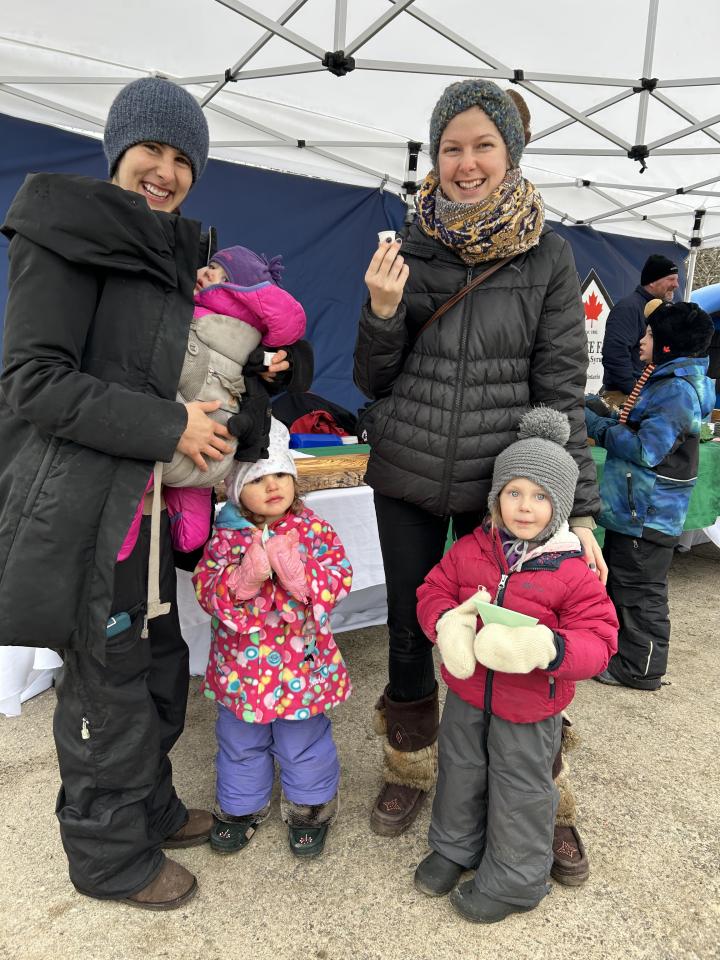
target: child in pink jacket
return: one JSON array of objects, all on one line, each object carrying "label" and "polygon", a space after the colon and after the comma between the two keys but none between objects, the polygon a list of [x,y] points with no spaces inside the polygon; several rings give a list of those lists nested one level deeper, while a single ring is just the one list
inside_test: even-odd
[{"label": "child in pink jacket", "polygon": [[[449,688],[439,731],[439,772],[429,834],[430,852],[415,872],[415,886],[430,897],[450,893],[450,902],[461,915],[474,922],[494,923],[514,912],[533,909],[547,893],[558,792],[553,782],[552,765],[560,747],[563,709],[573,700],[576,680],[592,678],[617,649],[618,621],[604,587],[586,564],[580,542],[568,528],[578,474],[577,464],[564,448],[571,432],[566,415],[542,406],[528,412],[521,421],[518,440],[496,458],[489,500],[490,516],[476,531],[458,541],[418,588],[418,619],[425,633],[441,649],[443,677]],[[478,631],[478,600],[534,618],[520,625],[496,623],[488,610]],[[475,877],[453,889],[463,871],[476,868]]]},{"label": "child in pink jacket", "polygon": [[288,448],[289,434],[285,425],[272,420],[268,459],[236,464],[226,482],[228,501],[217,516],[215,529],[193,577],[199,603],[212,617],[212,645],[202,691],[217,704],[217,757],[216,824],[211,833],[211,845],[219,854],[243,850],[259,825],[269,814],[275,759],[279,763],[282,788],[281,815],[288,825],[291,851],[302,858],[321,854],[328,829],[338,814],[339,765],[329,717],[331,709],[348,698],[352,689],[343,659],[332,635],[329,617],[333,606],[351,590],[352,569],[334,529],[302,504],[296,492],[296,466]]}]

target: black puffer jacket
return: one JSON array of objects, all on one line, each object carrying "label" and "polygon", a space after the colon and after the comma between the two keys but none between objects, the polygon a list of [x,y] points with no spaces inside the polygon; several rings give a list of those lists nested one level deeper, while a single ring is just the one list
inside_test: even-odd
[{"label": "black puffer jacket", "polygon": [[169,461],[188,420],[185,407],[174,401],[193,309],[192,295],[200,245],[200,224],[181,217],[152,212],[141,197],[105,182],[74,176],[38,174],[28,177],[9,210],[3,232],[11,239],[8,306],[5,319],[4,362],[0,391],[0,644],[102,649],[111,600],[115,560],[156,460]]},{"label": "black puffer jacket", "polygon": [[491,264],[469,269],[453,251],[425,235],[414,223],[401,249],[410,271],[401,307],[393,318],[380,320],[366,307],[361,315],[353,376],[358,387],[376,402],[363,417],[372,449],[365,481],[381,494],[411,502],[438,516],[485,510],[495,457],[516,439],[519,420],[530,405],[546,404],[569,414],[573,431],[567,448],[581,468],[573,516],[595,516],[600,511],[595,471],[586,443],[583,401],[587,367],[587,344],[577,274],[569,245],[549,228],[544,229],[539,245],[500,269],[435,322],[415,341],[417,332],[438,307]]}]

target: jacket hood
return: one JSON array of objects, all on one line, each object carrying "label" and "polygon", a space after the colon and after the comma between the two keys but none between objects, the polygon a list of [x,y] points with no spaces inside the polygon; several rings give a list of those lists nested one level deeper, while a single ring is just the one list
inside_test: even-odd
[{"label": "jacket hood", "polygon": [[176,215],[153,211],[142,197],[108,182],[80,176],[41,173],[29,175],[12,202],[1,230],[10,239],[17,233],[73,263],[83,266],[147,274],[176,288],[177,276],[173,252]]},{"label": "jacket hood", "polygon": [[306,326],[306,316],[301,304],[285,290],[270,282],[266,281],[253,286],[245,287],[228,283],[214,284],[195,293],[194,300],[196,306],[195,315],[216,314],[231,316],[252,326],[260,332],[264,344],[273,348],[292,344],[303,336]]},{"label": "jacket hood", "polygon": [[677,377],[683,379],[691,385],[697,394],[702,417],[708,416],[715,404],[715,383],[706,375],[709,363],[708,357],[681,357],[656,367],[648,381],[648,385],[660,379],[671,377]]}]

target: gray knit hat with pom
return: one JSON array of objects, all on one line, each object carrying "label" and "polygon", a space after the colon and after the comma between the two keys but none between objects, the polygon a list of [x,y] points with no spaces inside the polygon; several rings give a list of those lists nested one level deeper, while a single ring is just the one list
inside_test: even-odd
[{"label": "gray knit hat with pom", "polygon": [[507,148],[512,167],[518,167],[526,141],[523,122],[518,108],[512,98],[496,84],[492,81],[480,79],[469,79],[449,85],[442,93],[433,110],[430,122],[430,154],[433,164],[437,169],[437,163],[440,140],[444,129],[455,116],[472,107],[479,107],[496,126]]},{"label": "gray knit hat with pom", "polygon": [[537,539],[548,540],[571,515],[579,472],[577,465],[564,447],[570,436],[570,425],[567,415],[552,408],[541,406],[529,410],[521,419],[518,431],[519,439],[508,447],[496,458],[488,504],[491,510],[502,489],[512,480],[519,477],[528,479],[542,487],[549,495],[553,508],[553,515],[550,522]]},{"label": "gray knit hat with pom", "polygon": [[114,175],[118,162],[126,150],[139,143],[149,141],[167,144],[185,154],[190,161],[194,183],[202,174],[207,162],[209,147],[209,133],[206,118],[197,100],[184,88],[166,79],[146,76],[134,81],[122,88],[111,105],[105,126],[103,144],[110,176]]}]

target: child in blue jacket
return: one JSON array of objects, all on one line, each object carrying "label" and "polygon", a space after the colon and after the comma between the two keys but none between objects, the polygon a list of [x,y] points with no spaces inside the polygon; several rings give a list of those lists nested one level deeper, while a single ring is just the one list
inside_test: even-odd
[{"label": "child in blue jacket", "polygon": [[648,327],[640,343],[640,359],[648,364],[618,416],[601,416],[602,401],[587,397],[586,418],[588,435],[608,451],[600,489],[602,506],[599,522],[606,530],[604,552],[609,568],[607,590],[617,609],[620,625],[618,651],[605,671],[594,678],[604,683],[646,690],[658,690],[667,666],[670,631],[667,579],[671,560],[685,521],[692,489],[697,479],[700,425],[714,405],[714,384],[706,375],[708,364],[707,352],[714,328],[709,316],[694,303],[668,303],[653,299],[645,308]]}]

